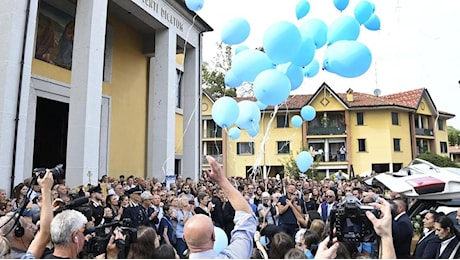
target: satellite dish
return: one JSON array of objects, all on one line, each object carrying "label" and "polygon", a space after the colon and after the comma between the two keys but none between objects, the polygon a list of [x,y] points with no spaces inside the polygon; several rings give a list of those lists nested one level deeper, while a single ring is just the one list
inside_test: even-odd
[{"label": "satellite dish", "polygon": [[375,96],[380,96],[381,94],[381,90],[377,88],[378,89],[375,89],[373,93],[374,93]]}]

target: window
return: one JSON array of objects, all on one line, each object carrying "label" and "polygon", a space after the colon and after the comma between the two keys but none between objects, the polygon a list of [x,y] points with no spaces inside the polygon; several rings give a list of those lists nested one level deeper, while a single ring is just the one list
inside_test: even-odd
[{"label": "window", "polygon": [[447,153],[448,151],[447,142],[440,142],[440,147],[441,153]]},{"label": "window", "polygon": [[443,120],[439,118],[438,119],[438,130],[443,131],[444,129]]},{"label": "window", "polygon": [[181,70],[177,69],[176,70],[177,77],[176,82],[177,86],[176,91],[176,107],[178,108],[182,108],[182,85],[182,79],[183,73]]},{"label": "window", "polygon": [[402,140],[398,138],[394,138],[393,141],[394,151],[397,152],[401,151],[400,146],[400,140]]},{"label": "window", "polygon": [[220,142],[206,142],[206,154],[211,155],[215,157],[222,154],[223,149],[222,148],[222,143]]},{"label": "window", "polygon": [[289,126],[289,115],[277,115],[277,128],[288,128]]},{"label": "window", "polygon": [[393,112],[391,113],[392,117],[392,125],[399,125],[399,114],[397,112]]},{"label": "window", "polygon": [[208,124],[208,129],[209,133],[208,133],[207,137],[214,138],[221,138],[222,136],[222,128],[217,125],[213,120],[207,120]]},{"label": "window", "polygon": [[365,152],[366,150],[366,145],[365,140],[367,139],[358,139],[358,144],[359,152]]},{"label": "window", "polygon": [[237,145],[237,154],[240,155],[253,155],[254,153],[254,143],[252,142],[238,142]]},{"label": "window", "polygon": [[357,112],[357,125],[364,125],[364,113],[362,112]]},{"label": "window", "polygon": [[277,147],[278,153],[279,154],[289,154],[290,152],[290,141],[278,141],[277,143],[278,149]]}]

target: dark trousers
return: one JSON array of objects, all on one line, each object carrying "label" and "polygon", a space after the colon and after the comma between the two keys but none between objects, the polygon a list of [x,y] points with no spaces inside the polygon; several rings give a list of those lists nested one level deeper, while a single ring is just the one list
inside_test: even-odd
[{"label": "dark trousers", "polygon": [[291,224],[281,223],[280,226],[286,233],[294,239],[295,237],[296,232],[298,227],[297,224]]},{"label": "dark trousers", "polygon": [[182,238],[177,238],[176,241],[175,247],[178,254],[181,259],[186,258],[183,253],[187,248],[187,246],[185,242]]}]

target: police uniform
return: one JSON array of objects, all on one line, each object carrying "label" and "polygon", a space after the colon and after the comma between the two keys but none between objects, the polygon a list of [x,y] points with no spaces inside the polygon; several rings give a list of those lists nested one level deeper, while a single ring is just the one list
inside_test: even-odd
[{"label": "police uniform", "polygon": [[[104,215],[104,209],[101,204],[97,201],[91,199],[89,203],[89,206],[91,210],[91,214],[94,219],[95,226],[96,226],[100,225]],[[97,192],[102,194],[102,190],[100,186],[99,185],[94,187],[93,187],[89,190],[90,194]]]}]

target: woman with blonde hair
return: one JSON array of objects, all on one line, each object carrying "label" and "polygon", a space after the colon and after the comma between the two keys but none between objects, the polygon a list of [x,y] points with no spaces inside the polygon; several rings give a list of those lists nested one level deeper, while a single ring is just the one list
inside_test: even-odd
[{"label": "woman with blonde hair", "polygon": [[323,220],[319,219],[314,219],[316,220],[313,220],[310,226],[310,230],[311,230],[315,232],[321,238],[324,232],[325,226],[325,224]]},{"label": "woman with blonde hair", "polygon": [[[179,256],[183,257],[183,252],[187,249],[187,245],[183,239],[183,235],[185,223],[191,218],[193,217],[192,212],[193,208],[188,199],[187,194],[184,193],[179,196],[177,215],[177,219],[178,223],[176,227],[176,249]],[[193,203],[193,199],[191,202]]]}]

